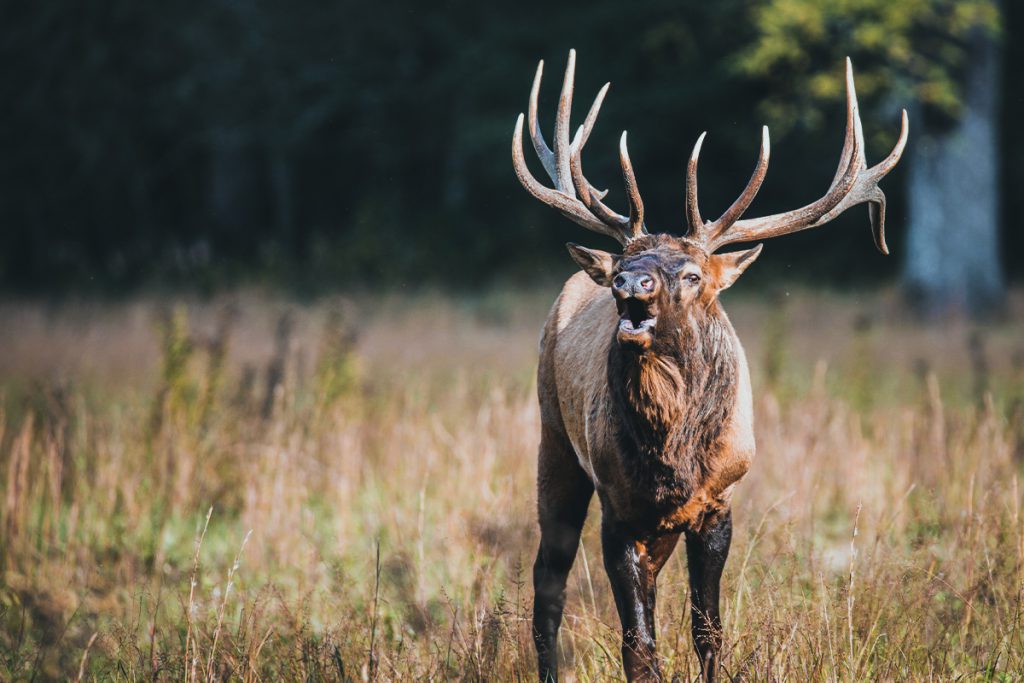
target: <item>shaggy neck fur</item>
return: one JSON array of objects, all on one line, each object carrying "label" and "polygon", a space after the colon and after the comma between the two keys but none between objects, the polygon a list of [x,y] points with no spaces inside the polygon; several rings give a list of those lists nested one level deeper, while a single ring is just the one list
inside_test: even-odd
[{"label": "shaggy neck fur", "polygon": [[672,331],[659,331],[655,345],[649,351],[640,354],[623,349],[613,342],[608,365],[613,405],[618,421],[618,440],[625,470],[636,490],[659,507],[684,503],[705,478],[711,458],[719,447],[720,437],[731,415],[736,391],[737,364],[731,328],[715,301],[706,308],[699,306]]}]

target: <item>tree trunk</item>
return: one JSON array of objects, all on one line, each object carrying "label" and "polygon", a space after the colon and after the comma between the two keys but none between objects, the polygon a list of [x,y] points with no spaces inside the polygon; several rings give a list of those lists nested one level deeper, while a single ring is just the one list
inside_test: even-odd
[{"label": "tree trunk", "polygon": [[918,127],[919,133],[909,146],[909,181],[908,198],[910,219],[904,277],[909,300],[926,316],[968,315],[975,318],[991,314],[1003,304],[1004,282],[998,250],[999,222],[998,135],[1000,51],[995,41],[979,33],[972,49],[965,82],[963,116],[955,125],[941,130],[928,130],[927,124]]},{"label": "tree trunk", "polygon": [[293,211],[293,176],[291,163],[286,153],[281,150],[274,150],[271,155],[270,166],[270,182],[273,198],[273,206],[277,239],[288,248],[291,255],[299,256],[300,246],[298,236],[294,234]]},{"label": "tree trunk", "polygon": [[212,135],[210,153],[210,167],[208,198],[211,217],[218,231],[235,235],[249,230],[250,206],[254,194],[251,190],[251,174],[241,133],[226,127],[218,127]]}]

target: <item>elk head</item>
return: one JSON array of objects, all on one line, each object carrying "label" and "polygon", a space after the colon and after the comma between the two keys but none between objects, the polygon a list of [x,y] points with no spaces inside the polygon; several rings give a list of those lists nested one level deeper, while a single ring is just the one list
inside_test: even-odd
[{"label": "elk head", "polygon": [[705,133],[699,137],[688,162],[686,189],[686,234],[682,237],[649,233],[644,221],[644,208],[628,153],[626,131],[620,138],[619,155],[629,206],[628,216],[617,214],[602,202],[608,191],[597,190],[583,175],[580,154],[589,137],[610,84],[601,87],[583,123],[570,141],[570,116],[574,84],[575,50],[570,50],[556,118],[553,149],[548,147],[537,123],[537,101],[543,70],[543,60],[538,66],[529,99],[528,122],[532,144],[555,188],[548,188],[536,180],[526,166],[522,142],[524,115],[519,115],[513,137],[513,164],[520,182],[535,197],[585,228],[613,237],[624,247],[621,255],[568,244],[570,255],[597,284],[611,289],[621,315],[616,338],[621,345],[641,350],[650,349],[658,335],[696,306],[708,307],[759,255],[762,245],[741,251],[719,254],[715,252],[727,244],[756,241],[825,225],[852,206],[867,202],[875,245],[884,254],[889,253],[884,239],[885,197],[877,183],[898,163],[908,137],[908,119],[904,109],[900,137],[887,159],[868,169],[850,59],[846,61],[847,117],[845,139],[835,177],[821,199],[798,209],[765,217],[742,219],[767,174],[770,144],[767,126],[763,128],[760,154],[754,172],[743,192],[716,221],[702,219],[697,198],[697,163]]}]

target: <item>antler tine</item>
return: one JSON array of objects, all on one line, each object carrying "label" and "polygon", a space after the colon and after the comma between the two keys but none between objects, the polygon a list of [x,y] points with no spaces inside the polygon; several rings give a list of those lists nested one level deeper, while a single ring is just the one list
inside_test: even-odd
[{"label": "antler tine", "polygon": [[845,85],[847,101],[845,137],[838,167],[829,188],[839,182],[850,161],[854,139],[859,142],[861,149],[858,160],[861,164],[861,170],[866,166],[865,159],[863,135],[859,117],[859,107],[853,78],[852,63],[848,56],[845,61]]},{"label": "antler tine", "polygon": [[757,194],[766,176],[769,162],[770,150],[770,142],[768,126],[763,126],[761,146],[757,164],[753,173],[742,193],[733,203],[707,230],[712,238],[728,230],[742,215],[750,206]]},{"label": "antler tine", "polygon": [[585,128],[581,126],[573,142],[573,153],[571,159],[571,170],[574,187],[578,196],[587,209],[603,222],[610,225],[625,226],[629,224],[629,219],[610,209],[601,201],[608,191],[598,192],[585,177],[582,170],[581,154],[586,134]]},{"label": "antler tine", "polygon": [[604,84],[595,97],[586,117],[583,124],[577,132],[577,137],[573,139],[572,147],[574,151],[579,148],[585,145],[588,140],[594,126],[604,99],[610,87],[610,82]]},{"label": "antler tine", "polygon": [[527,167],[522,147],[522,132],[524,117],[520,113],[514,129],[512,151],[514,169],[520,182],[529,193],[540,201],[553,207],[569,219],[586,228],[611,237],[622,242],[623,236],[621,231],[602,222],[587,210],[581,202],[570,194],[548,188],[536,180]]},{"label": "antler tine", "polygon": [[[594,100],[582,126],[578,129],[577,134],[574,138],[571,146],[572,154],[570,161],[570,168],[574,174],[573,181],[576,183],[574,166],[580,165],[578,158],[590,135],[594,126],[602,104],[611,83],[606,83],[599,91]],[[586,185],[589,195],[599,200],[603,199],[607,194],[608,190],[598,190],[588,182]],[[577,189],[577,193],[583,198],[586,193]],[[584,202],[589,207],[589,203],[584,198]]]},{"label": "antler tine", "polygon": [[544,61],[540,59],[530,93],[528,113],[529,130],[534,149],[545,170],[553,182],[557,183],[557,173],[555,167],[554,154],[547,144],[539,127],[537,114],[539,90],[543,74]]},{"label": "antler tine", "polygon": [[687,171],[686,194],[686,217],[688,228],[687,235],[698,239],[703,237],[704,223],[699,210],[697,191],[697,170],[698,160],[703,141],[706,135],[706,131],[701,133],[692,151],[688,162]]},{"label": "antler tine", "polygon": [[869,204],[869,217],[874,243],[881,253],[888,255],[889,251],[885,240],[884,229],[886,198],[877,183],[895,167],[901,157],[909,135],[909,122],[905,108],[901,116],[901,130],[898,139],[889,155],[881,162],[870,168],[866,168],[866,162],[861,161],[860,182],[858,188],[851,192],[833,209],[821,219],[821,223],[829,221],[854,205],[865,202]]},{"label": "antler tine", "polygon": [[599,191],[586,180],[582,173],[580,158],[581,151],[593,128],[601,105],[608,89],[608,83],[600,90],[583,124],[571,142],[569,136],[572,97],[574,88],[575,50],[570,50],[558,105],[553,145],[553,149],[549,148],[539,128],[537,116],[539,90],[543,72],[543,61],[539,64],[532,84],[528,111],[531,140],[544,168],[554,184],[554,188],[547,187],[536,180],[527,167],[522,147],[522,130],[525,117],[520,113],[513,135],[513,167],[521,183],[534,197],[556,209],[566,217],[586,228],[612,237],[624,245],[643,233],[643,208],[623,141],[620,152],[633,221],[610,210],[601,201],[608,191]]},{"label": "antler tine", "polygon": [[853,155],[840,174],[838,180],[834,182],[825,195],[813,203],[792,211],[760,218],[737,221],[728,229],[709,241],[709,247],[712,252],[727,244],[738,242],[764,239],[783,235],[817,226],[817,221],[836,207],[853,188],[859,174],[856,158],[860,148],[859,142],[854,138]]},{"label": "antler tine", "polygon": [[874,180],[880,179],[886,175],[894,168],[901,158],[903,152],[908,139],[909,131],[909,124],[907,110],[903,109],[901,115],[901,131],[897,141],[889,155],[881,162],[866,170],[866,175],[870,177]]},{"label": "antler tine", "polygon": [[629,219],[613,211],[601,202],[608,190],[598,191],[585,177],[582,170],[581,153],[590,135],[609,87],[611,83],[606,83],[598,93],[593,102],[583,125],[578,129],[571,146],[570,168],[574,187],[578,196],[584,205],[604,223],[619,226],[627,224]]},{"label": "antler tine", "polygon": [[890,155],[881,163],[870,169],[866,168],[862,129],[851,64],[847,59],[846,70],[847,100],[847,123],[843,148],[836,174],[826,194],[816,202],[792,211],[760,218],[738,220],[731,226],[725,226],[704,242],[711,252],[727,244],[769,238],[824,225],[852,206],[866,202],[870,204],[869,210],[876,246],[884,253],[888,253],[884,238],[885,197],[877,183],[896,165],[903,151],[908,134],[908,121],[904,111],[900,137]]},{"label": "antler tine", "polygon": [[627,132],[624,130],[620,138],[619,152],[624,181],[630,205],[629,228],[634,238],[646,233],[644,222],[644,208],[641,196],[639,192],[633,168],[628,154],[627,141]]},{"label": "antler tine", "polygon": [[570,138],[570,121],[574,84],[575,65],[576,55],[575,50],[571,48],[564,75],[557,111],[553,149],[554,153],[558,190],[567,191],[572,185],[570,162],[571,147]]}]

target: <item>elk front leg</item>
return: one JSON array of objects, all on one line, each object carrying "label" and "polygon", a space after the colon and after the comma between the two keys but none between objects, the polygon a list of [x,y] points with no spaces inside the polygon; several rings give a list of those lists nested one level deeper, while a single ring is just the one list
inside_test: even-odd
[{"label": "elk front leg", "polygon": [[646,551],[650,568],[651,578],[648,585],[649,619],[649,626],[652,636],[656,636],[654,624],[654,616],[656,605],[657,578],[677,545],[679,534],[675,533],[655,538],[645,544]]},{"label": "elk front leg", "polygon": [[622,658],[625,673],[628,681],[661,681],[661,675],[655,649],[654,608],[656,597],[655,568],[645,543],[613,520],[605,517],[602,522],[602,539],[604,562],[611,584],[622,627]]},{"label": "elk front leg", "polygon": [[541,540],[533,570],[534,591],[533,635],[538,658],[539,677],[542,682],[556,683],[558,678],[557,661],[557,636],[564,610],[566,581],[576,554],[582,528],[593,491],[593,484],[579,465],[570,446],[551,430],[542,428],[542,433],[538,471],[538,503]]},{"label": "elk front leg", "polygon": [[722,627],[719,609],[719,596],[720,580],[730,547],[732,531],[731,512],[727,510],[715,518],[707,521],[698,532],[686,532],[686,542],[691,598],[692,633],[695,648],[700,660],[703,682],[711,683],[715,680],[722,641]]}]

